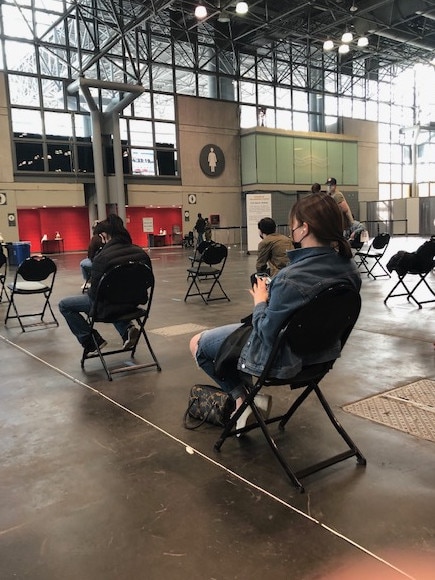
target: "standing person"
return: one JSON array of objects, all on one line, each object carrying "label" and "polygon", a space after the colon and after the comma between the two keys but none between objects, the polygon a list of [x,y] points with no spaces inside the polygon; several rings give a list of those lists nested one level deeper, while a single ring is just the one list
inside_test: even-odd
[{"label": "standing person", "polygon": [[266,272],[272,277],[281,269],[288,265],[289,261],[287,251],[293,249],[293,245],[291,239],[287,236],[276,232],[276,223],[272,218],[268,217],[261,219],[258,223],[259,234],[262,239],[258,246],[258,254],[256,264],[256,269],[257,273]]},{"label": "standing person", "polygon": [[[88,322],[82,314],[88,315],[91,310],[96,296],[99,281],[103,275],[115,266],[129,261],[138,262],[143,262],[151,268],[151,261],[147,253],[137,245],[132,244],[131,236],[124,226],[121,218],[114,214],[110,214],[107,219],[98,223],[94,232],[101,236],[104,245],[101,250],[95,257],[92,263],[91,274],[91,285],[88,293],[64,298],[59,303],[59,310],[64,317],[70,329],[85,350],[85,356],[95,352],[95,347]],[[131,348],[137,339],[139,329],[129,321],[119,321],[113,324],[123,340],[123,349]],[[101,335],[94,329],[94,334],[100,349],[108,344]],[[112,314],[114,305],[110,305]]]},{"label": "standing person", "polygon": [[87,257],[80,262],[80,266],[82,277],[84,281],[81,287],[82,290],[89,288],[89,281],[91,273],[92,262],[95,256],[99,251],[102,247],[103,243],[99,235],[95,233],[95,229],[99,221],[97,220],[93,222],[92,231],[93,234],[90,241],[88,248]]},{"label": "standing person", "polygon": [[339,207],[343,215],[343,230],[347,230],[354,221],[354,218],[351,211],[349,206],[343,194],[336,188],[337,182],[335,178],[329,177],[326,182],[328,194],[335,200]]},{"label": "standing person", "polygon": [[210,242],[212,239],[212,230],[211,225],[208,219],[209,218],[205,218],[204,237],[206,242]]},{"label": "standing person", "polygon": [[[325,194],[310,194],[296,202],[290,213],[289,224],[293,238],[301,247],[290,252],[290,264],[278,272],[267,287],[265,280],[259,278],[250,292],[254,305],[252,319],[253,329],[240,355],[237,366],[225,379],[215,376],[214,361],[222,343],[241,323],[231,324],[204,331],[190,339],[190,350],[198,366],[217,383],[220,388],[231,395],[235,400],[237,409],[242,403],[245,391],[238,371],[254,376],[260,376],[268,358],[278,331],[284,321],[296,311],[309,302],[318,294],[333,284],[346,283],[360,291],[361,279],[349,245],[343,236],[341,213],[335,201]],[[286,344],[277,356],[274,367],[269,374],[279,379],[297,374],[302,366],[308,362],[292,351]],[[309,364],[325,362],[339,356],[340,348],[338,344],[333,348],[312,354]],[[250,414],[248,407],[238,421],[237,428],[244,427]],[[271,407],[262,400],[260,408]]]},{"label": "standing person", "polygon": [[197,241],[197,245],[198,245],[203,241],[203,237],[205,229],[205,221],[201,213],[197,213],[197,220],[195,224],[194,228],[196,231],[198,236]]}]

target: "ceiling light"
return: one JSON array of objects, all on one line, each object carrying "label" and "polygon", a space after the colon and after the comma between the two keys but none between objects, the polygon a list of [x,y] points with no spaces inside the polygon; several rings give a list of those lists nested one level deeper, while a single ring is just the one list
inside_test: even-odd
[{"label": "ceiling light", "polygon": [[334,44],[332,40],[330,38],[323,43],[323,49],[326,51],[330,51],[334,49]]},{"label": "ceiling light", "polygon": [[352,5],[349,10],[353,13],[357,11],[358,9],[357,5],[356,7],[354,0],[352,4]]},{"label": "ceiling light", "polygon": [[207,15],[207,11],[206,7],[201,4],[200,4],[196,6],[195,11],[195,15],[197,19],[204,19]]},{"label": "ceiling light", "polygon": [[347,54],[350,50],[349,45],[347,44],[341,44],[339,47],[338,52],[341,54]]},{"label": "ceiling light", "polygon": [[240,15],[242,15],[247,13],[249,9],[247,2],[241,1],[239,2],[237,2],[236,9],[236,13]]},{"label": "ceiling light", "polygon": [[353,38],[353,36],[352,32],[348,31],[347,31],[342,35],[341,39],[343,43],[348,43],[352,42]]},{"label": "ceiling light", "polygon": [[362,48],[368,46],[369,42],[368,38],[365,36],[363,36],[359,38],[357,43],[358,47]]}]

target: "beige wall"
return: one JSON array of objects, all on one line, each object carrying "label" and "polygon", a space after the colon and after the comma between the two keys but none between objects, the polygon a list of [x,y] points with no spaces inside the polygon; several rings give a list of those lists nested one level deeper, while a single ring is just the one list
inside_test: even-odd
[{"label": "beige wall", "polygon": [[378,123],[371,121],[359,120],[343,118],[343,130],[345,134],[355,135],[358,140],[358,180],[359,202],[378,201]]}]

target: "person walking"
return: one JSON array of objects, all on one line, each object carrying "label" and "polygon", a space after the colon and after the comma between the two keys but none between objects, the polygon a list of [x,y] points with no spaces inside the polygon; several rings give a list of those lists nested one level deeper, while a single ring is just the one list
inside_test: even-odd
[{"label": "person walking", "polygon": [[205,222],[204,218],[203,218],[201,213],[197,213],[197,220],[195,224],[194,229],[197,233],[197,245],[199,245],[204,240]]},{"label": "person walking", "polygon": [[337,189],[337,180],[333,177],[329,177],[326,182],[328,194],[335,200],[339,207],[343,215],[343,230],[347,230],[354,221],[354,218],[351,211],[349,206],[342,192]]}]

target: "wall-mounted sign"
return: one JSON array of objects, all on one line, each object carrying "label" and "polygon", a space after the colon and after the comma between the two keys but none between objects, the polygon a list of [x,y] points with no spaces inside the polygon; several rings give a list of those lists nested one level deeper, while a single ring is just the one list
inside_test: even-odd
[{"label": "wall-mounted sign", "polygon": [[5,193],[0,193],[0,205],[7,205],[7,197]]},{"label": "wall-mounted sign", "polygon": [[196,204],[197,199],[196,194],[189,194],[188,199],[188,203],[191,204]]},{"label": "wall-mounted sign", "polygon": [[185,222],[191,221],[190,220],[190,212],[187,210],[185,210],[184,213],[184,218]]},{"label": "wall-mounted sign", "polygon": [[216,177],[220,176],[223,172],[225,168],[225,158],[222,150],[216,145],[212,144],[207,144],[201,151],[199,160],[201,169],[206,176],[212,177]]},{"label": "wall-mounted sign", "polygon": [[16,225],[16,217],[14,213],[9,213],[8,216],[8,225],[11,227],[15,227]]},{"label": "wall-mounted sign", "polygon": [[146,233],[153,233],[154,229],[153,222],[153,218],[151,217],[144,217],[142,218],[143,226],[143,232]]}]

